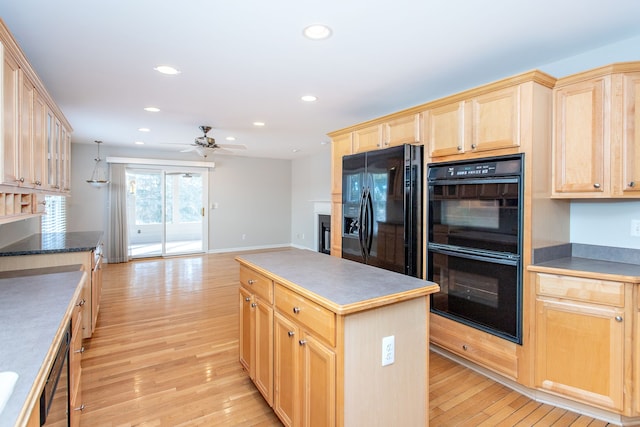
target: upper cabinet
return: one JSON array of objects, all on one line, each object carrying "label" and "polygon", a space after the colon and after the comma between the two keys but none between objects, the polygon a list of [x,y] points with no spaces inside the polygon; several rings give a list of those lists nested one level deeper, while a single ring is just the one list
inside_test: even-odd
[{"label": "upper cabinet", "polygon": [[507,150],[518,151],[521,144],[521,133],[524,129],[523,115],[532,109],[532,97],[525,95],[525,85],[530,85],[532,80],[549,88],[553,85],[554,79],[540,72],[531,72],[472,90],[432,103],[422,114],[425,145],[428,149],[429,157],[441,159],[451,156],[456,157],[477,157],[476,153],[498,150]]},{"label": "upper cabinet", "polygon": [[640,62],[610,65],[560,79],[554,90],[553,174],[553,197],[574,198],[640,197],[640,131]]},{"label": "upper cabinet", "polygon": [[353,131],[353,152],[356,153],[381,149],[404,144],[413,144],[421,142],[420,121],[420,115],[416,113],[387,120],[381,123],[357,129]]},{"label": "upper cabinet", "polygon": [[22,51],[2,21],[0,19],[0,55],[2,59],[1,75],[3,84],[1,96],[2,114],[2,130],[0,142],[3,159],[0,165],[0,192],[44,191],[50,193],[65,193],[69,191],[70,164],[69,160],[71,127],[45,88]]}]

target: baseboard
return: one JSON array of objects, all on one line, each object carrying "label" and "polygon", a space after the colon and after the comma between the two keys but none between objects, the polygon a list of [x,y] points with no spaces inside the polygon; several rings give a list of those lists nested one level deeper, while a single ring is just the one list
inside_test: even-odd
[{"label": "baseboard", "polygon": [[555,406],[594,418],[613,424],[625,426],[640,426],[640,417],[631,418],[564,398],[539,390],[526,387],[514,381],[504,377],[491,370],[485,368],[433,344],[430,344],[430,350],[461,365],[466,367],[529,398],[538,402]]},{"label": "baseboard", "polygon": [[229,248],[211,249],[206,253],[214,254],[219,253],[240,252],[254,250],[277,249],[295,247],[291,244],[277,244],[275,245],[268,245],[252,246]]}]

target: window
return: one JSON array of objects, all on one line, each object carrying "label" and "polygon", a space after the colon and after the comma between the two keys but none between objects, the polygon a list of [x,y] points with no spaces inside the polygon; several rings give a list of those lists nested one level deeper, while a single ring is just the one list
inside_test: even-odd
[{"label": "window", "polygon": [[66,232],[66,197],[62,196],[45,196],[45,215],[42,216],[41,223],[41,232],[44,233]]}]

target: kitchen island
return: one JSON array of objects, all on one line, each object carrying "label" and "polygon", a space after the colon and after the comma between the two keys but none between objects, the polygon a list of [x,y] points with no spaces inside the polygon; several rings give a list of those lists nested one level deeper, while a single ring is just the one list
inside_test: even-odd
[{"label": "kitchen island", "polygon": [[240,360],[259,390],[284,424],[290,426],[305,425],[311,420],[319,425],[335,426],[378,425],[428,425],[428,333],[429,295],[439,290],[438,284],[307,250],[293,249],[242,255],[235,258],[240,264]]}]

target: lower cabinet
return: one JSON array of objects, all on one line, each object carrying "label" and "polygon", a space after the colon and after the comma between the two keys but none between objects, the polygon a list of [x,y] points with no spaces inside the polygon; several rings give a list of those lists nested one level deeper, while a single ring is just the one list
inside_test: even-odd
[{"label": "lower cabinet", "polygon": [[275,345],[274,385],[275,391],[273,408],[285,426],[334,426],[336,419],[336,355],[333,349],[325,345],[298,325],[276,311],[275,318],[275,333],[274,337]]},{"label": "lower cabinet", "polygon": [[536,293],[535,335],[536,339],[535,386],[545,391],[627,415],[631,414],[630,404],[625,401],[625,383],[631,358],[631,349],[626,339],[631,333],[633,320],[625,303],[625,298],[631,298],[633,288],[625,283],[587,278],[539,273],[535,275]]},{"label": "lower cabinet", "polygon": [[72,330],[71,341],[69,352],[69,403],[70,413],[69,411],[70,426],[75,427],[80,426],[80,416],[84,406],[82,399],[81,376],[82,371],[81,366],[82,353],[84,353],[82,328],[84,312],[84,307],[86,302],[83,297],[75,306],[71,326]]}]

